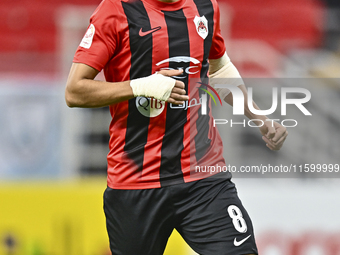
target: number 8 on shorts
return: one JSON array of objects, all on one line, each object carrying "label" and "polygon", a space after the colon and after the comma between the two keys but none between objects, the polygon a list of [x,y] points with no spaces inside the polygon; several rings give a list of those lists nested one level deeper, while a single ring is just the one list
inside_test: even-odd
[{"label": "number 8 on shorts", "polygon": [[235,205],[230,205],[227,209],[229,215],[232,220],[234,226],[237,231],[241,233],[245,233],[247,230],[247,225],[243,217],[241,210]]}]

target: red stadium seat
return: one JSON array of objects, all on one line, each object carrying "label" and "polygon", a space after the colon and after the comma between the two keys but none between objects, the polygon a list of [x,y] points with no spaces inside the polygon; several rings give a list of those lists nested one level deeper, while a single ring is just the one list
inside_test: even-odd
[{"label": "red stadium seat", "polygon": [[58,8],[65,4],[90,5],[98,5],[101,0],[61,0],[57,1],[53,0],[0,0],[0,19],[1,29],[0,52],[0,70],[3,72],[16,72],[20,71],[27,72],[55,72],[57,68],[55,61],[57,57],[58,44],[56,21],[56,16]]},{"label": "red stadium seat", "polygon": [[[227,4],[232,10],[233,14],[230,21],[230,28],[221,26],[232,39],[253,39],[262,40],[283,52],[288,50],[292,47],[297,48],[315,47],[319,46],[322,41],[322,23],[323,7],[318,1],[314,0],[218,0],[220,3]],[[0,62],[7,62],[10,52],[13,65],[0,64],[6,68],[0,70],[8,70],[9,66],[13,66],[15,71],[15,62],[21,68],[28,60],[23,61],[23,55],[42,55],[41,61],[47,61],[53,56],[57,54],[58,44],[56,21],[56,13],[60,6],[65,4],[86,5],[98,5],[101,0],[61,0],[57,1],[53,0],[1,0],[0,5],[0,19],[1,29],[0,52]],[[35,65],[40,66],[42,71],[48,66],[48,70],[53,69],[53,65],[42,62]]]},{"label": "red stadium seat", "polygon": [[316,47],[321,45],[322,39],[323,7],[318,1],[308,0],[290,0],[286,1],[276,0],[257,0],[219,0],[219,2],[229,5],[232,11],[231,26],[228,34],[235,39],[253,39],[262,40],[279,49],[284,51],[293,47],[296,48]]}]

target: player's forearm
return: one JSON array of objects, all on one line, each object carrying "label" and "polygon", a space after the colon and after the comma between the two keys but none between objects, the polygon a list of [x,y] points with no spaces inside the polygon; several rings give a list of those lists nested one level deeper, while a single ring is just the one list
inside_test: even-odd
[{"label": "player's forearm", "polygon": [[85,64],[78,63],[74,63],[71,68],[66,87],[65,95],[66,102],[69,107],[84,107],[91,108],[107,106],[140,96],[145,97],[149,97],[175,104],[182,104],[189,99],[186,94],[184,82],[178,81],[170,77],[172,76],[180,75],[184,70],[162,70],[157,73],[146,77],[120,82],[115,82],[93,81],[99,71]]},{"label": "player's forearm", "polygon": [[[260,120],[264,121],[269,118],[268,117],[264,115],[257,115],[251,112],[249,108],[247,103],[245,103],[245,109],[244,107],[245,115],[245,116],[249,118],[251,121],[252,119],[255,125],[259,126],[263,124]],[[260,110],[260,109],[256,104],[254,101],[252,101],[253,105],[254,108],[258,110]],[[256,121],[257,120],[259,121]]]},{"label": "player's forearm", "polygon": [[[223,84],[223,83],[231,85],[236,85],[242,92],[244,96],[244,113],[249,119],[254,120],[253,122],[258,126],[262,124],[262,121],[255,121],[258,120],[266,121],[267,117],[262,115],[257,115],[251,112],[248,106],[248,94],[246,88],[242,83],[244,83],[236,67],[232,63],[226,53],[220,58],[213,60],[209,60],[210,66],[209,65],[210,79],[210,84],[213,86],[220,83]],[[227,103],[233,106],[233,96],[229,89],[227,87],[223,88],[216,88],[217,92],[222,96]],[[253,100],[253,108],[260,110]]]},{"label": "player's forearm", "polygon": [[[263,115],[257,115],[250,111],[248,104],[248,94],[245,86],[243,85],[239,85],[241,86],[238,86],[241,90],[244,96],[244,113],[246,117],[252,120],[260,120],[264,121],[269,118]],[[224,101],[233,106],[233,98],[232,93],[229,93],[224,99]],[[253,102],[252,101],[254,109],[260,110],[260,109],[254,101]],[[256,125],[260,125],[262,124],[261,121],[253,121]]]},{"label": "player's forearm", "polygon": [[91,108],[108,106],[117,103],[130,99],[134,97],[133,93],[128,81],[116,83],[111,83],[102,81],[98,81],[89,79],[82,79],[71,85],[66,86],[65,96],[66,102],[69,107],[78,107]]},{"label": "player's forearm", "polygon": [[112,83],[101,81],[95,81],[94,79],[99,72],[95,69],[87,65],[80,63],[73,63],[71,68],[67,82],[65,93],[65,98],[66,102],[69,107],[79,107],[90,108],[101,107],[111,105],[134,97],[130,85],[129,81],[122,82]]}]

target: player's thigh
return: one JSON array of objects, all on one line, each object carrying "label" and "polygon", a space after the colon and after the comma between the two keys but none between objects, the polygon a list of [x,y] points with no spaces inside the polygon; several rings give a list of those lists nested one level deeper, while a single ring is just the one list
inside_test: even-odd
[{"label": "player's thigh", "polygon": [[181,222],[177,228],[189,245],[197,252],[204,255],[230,255],[257,254],[257,250],[255,242],[253,228],[251,220],[247,212],[238,197],[235,185],[229,180],[223,179],[209,178],[204,180],[199,181],[192,186],[188,192],[189,196],[187,198],[190,202],[190,206],[185,206],[181,213],[182,217]]},{"label": "player's thigh", "polygon": [[172,221],[172,211],[167,200],[167,191],[160,189],[138,190],[118,190],[107,188],[104,194],[104,210],[106,217],[106,222],[110,243],[110,248],[113,255],[134,255],[139,254],[152,255],[163,254],[168,238],[173,230]]}]

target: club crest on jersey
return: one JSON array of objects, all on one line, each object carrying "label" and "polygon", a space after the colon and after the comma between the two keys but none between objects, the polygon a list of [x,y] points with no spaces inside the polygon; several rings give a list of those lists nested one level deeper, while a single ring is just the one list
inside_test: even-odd
[{"label": "club crest on jersey", "polygon": [[197,33],[204,39],[208,36],[208,21],[205,17],[205,16],[200,17],[196,16],[195,15],[194,21],[194,25],[195,23]]}]

